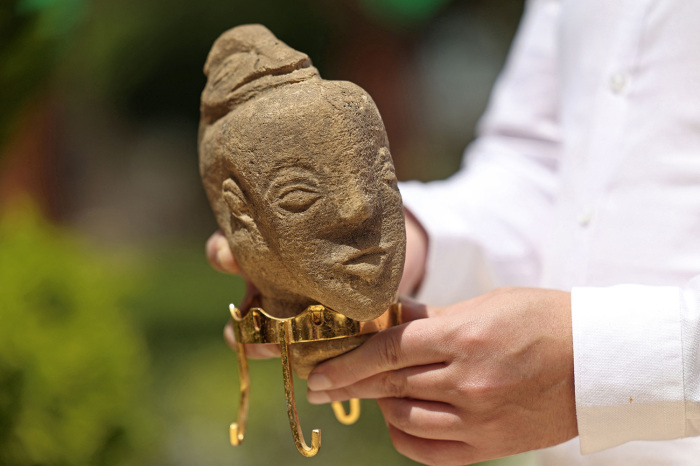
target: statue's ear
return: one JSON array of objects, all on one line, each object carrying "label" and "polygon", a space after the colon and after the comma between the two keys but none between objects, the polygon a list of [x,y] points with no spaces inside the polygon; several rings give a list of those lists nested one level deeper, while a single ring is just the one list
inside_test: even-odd
[{"label": "statue's ear", "polygon": [[232,219],[241,226],[249,230],[254,229],[255,225],[250,213],[250,207],[246,198],[243,192],[234,179],[228,178],[222,183],[223,197],[231,214]]}]

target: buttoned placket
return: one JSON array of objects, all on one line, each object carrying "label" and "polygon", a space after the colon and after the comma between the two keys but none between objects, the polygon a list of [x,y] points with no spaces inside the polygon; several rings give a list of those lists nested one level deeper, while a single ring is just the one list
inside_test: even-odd
[{"label": "buttoned placket", "polygon": [[[644,1],[636,1],[628,0],[630,20],[622,24],[616,34],[618,41],[611,43],[606,64],[601,66],[602,73],[594,108],[595,117],[590,136],[592,143],[583,157],[586,161],[584,168],[589,175],[581,178],[583,183],[577,186],[575,195],[576,203],[576,212],[574,218],[577,227],[576,240],[576,249],[582,252],[581,263],[589,261],[586,255],[593,237],[597,233],[596,222],[600,205],[604,202],[614,174],[624,154],[623,149],[625,130],[628,120],[628,97],[633,88],[634,69],[639,52],[644,24],[643,19],[648,9],[650,0]],[[579,284],[585,284],[587,280],[587,267],[581,267],[575,280]]]}]

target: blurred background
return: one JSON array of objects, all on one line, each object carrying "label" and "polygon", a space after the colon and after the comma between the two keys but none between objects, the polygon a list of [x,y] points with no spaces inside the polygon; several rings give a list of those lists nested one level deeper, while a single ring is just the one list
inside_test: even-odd
[{"label": "blurred background", "polygon": [[[242,298],[242,281],[211,271],[204,258],[204,242],[216,227],[199,181],[196,144],[200,93],[205,83],[202,67],[212,42],[226,29],[242,23],[262,23],[291,46],[309,54],[324,78],[354,81],[372,94],[384,118],[399,179],[442,179],[456,170],[508,49],[523,7],[522,0],[202,0],[181,3],[162,0],[0,0],[0,465],[262,465],[277,464],[398,465],[415,464],[395,453],[375,403],[363,402],[363,416],[354,427],[337,424],[329,407],[308,406],[298,382],[300,422],[307,437],[312,428],[323,428],[323,450],[310,460],[296,453],[287,421],[279,360],[255,362],[251,365],[252,392],[250,419],[245,444],[235,449],[228,444],[228,424],[236,418],[238,395],[236,358],[221,339],[229,304]],[[527,464],[527,456],[489,464]]]}]

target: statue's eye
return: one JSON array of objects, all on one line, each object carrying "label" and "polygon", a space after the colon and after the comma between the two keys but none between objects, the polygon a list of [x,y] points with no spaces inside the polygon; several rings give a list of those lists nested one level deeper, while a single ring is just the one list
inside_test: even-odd
[{"label": "statue's eye", "polygon": [[296,213],[302,212],[308,209],[321,197],[319,193],[309,188],[303,187],[295,187],[283,193],[276,204],[281,208],[289,212]]}]

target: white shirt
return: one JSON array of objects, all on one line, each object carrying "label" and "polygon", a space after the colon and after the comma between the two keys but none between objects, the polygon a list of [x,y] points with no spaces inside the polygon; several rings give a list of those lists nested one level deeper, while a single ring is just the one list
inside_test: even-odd
[{"label": "white shirt", "polygon": [[506,66],[496,86],[475,142],[467,149],[464,167],[450,179],[426,184],[411,182],[400,185],[404,202],[425,228],[430,238],[426,273],[418,298],[432,304],[449,304],[502,285],[527,285],[571,290],[576,400],[579,439],[540,453],[546,464],[645,465],[700,465],[700,438],[673,439],[700,435],[700,148],[700,0],[534,0],[529,3]]}]

